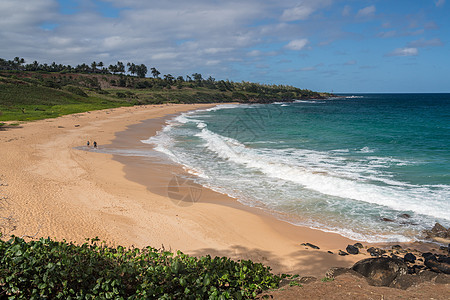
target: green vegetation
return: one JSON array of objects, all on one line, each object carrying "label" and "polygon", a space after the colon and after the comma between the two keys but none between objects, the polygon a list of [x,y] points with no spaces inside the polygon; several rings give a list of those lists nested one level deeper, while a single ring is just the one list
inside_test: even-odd
[{"label": "green vegetation", "polygon": [[101,109],[131,105],[129,102],[116,99],[109,99],[106,97],[100,97],[87,89],[77,86],[67,86],[66,88],[58,87],[60,88],[45,86],[52,81],[45,80],[34,82],[32,78],[25,78],[19,79],[12,76],[4,76],[0,75],[0,121],[16,120],[23,121],[57,117],[63,115]]},{"label": "green vegetation", "polygon": [[94,239],[80,246],[65,242],[58,242],[47,239],[27,242],[20,238],[14,237],[7,241],[0,240],[0,298],[7,296],[16,299],[39,299],[43,298],[72,299],[91,299],[95,298],[108,299],[208,299],[231,299],[252,298],[264,290],[277,288],[282,278],[271,273],[270,268],[250,261],[233,261],[225,257],[214,257],[206,256],[198,258],[189,256],[179,252],[175,255],[166,251],[160,251],[150,247],[142,249],[126,249],[120,246],[115,248],[108,247]]},{"label": "green vegetation", "polygon": [[217,80],[211,76],[206,79],[199,73],[194,73],[185,77],[181,76],[176,77],[170,74],[163,75],[160,79],[161,73],[155,68],[150,69],[153,78],[146,78],[147,66],[128,62],[126,66],[130,75],[126,75],[126,68],[124,63],[120,62],[107,68],[103,66],[103,62],[79,65],[74,67],[53,63],[49,65],[35,62],[26,65],[24,60],[17,57],[12,60],[0,59],[0,121],[17,120],[31,120],[56,117],[67,114],[121,106],[151,104],[176,103],[217,103],[230,102],[253,103],[268,103],[276,101],[291,101],[297,99],[322,99],[330,95],[284,85],[269,85],[246,82],[235,82],[227,80]]}]

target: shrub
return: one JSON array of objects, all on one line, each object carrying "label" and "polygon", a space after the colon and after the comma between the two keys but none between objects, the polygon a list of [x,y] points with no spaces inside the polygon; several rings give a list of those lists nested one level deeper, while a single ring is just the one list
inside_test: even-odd
[{"label": "shrub", "polygon": [[127,96],[125,93],[121,92],[116,92],[117,97],[120,98],[126,98]]},{"label": "shrub", "polygon": [[68,86],[67,89],[69,92],[74,94],[77,95],[84,97],[88,97],[88,96],[81,88],[72,86]]},{"label": "shrub", "polygon": [[281,278],[271,273],[270,268],[247,260],[235,261],[225,257],[214,257],[206,256],[198,258],[189,256],[179,252],[175,256],[172,252],[162,251],[149,247],[142,249],[126,249],[120,246],[113,248],[98,243],[98,239],[93,239],[88,243],[78,246],[71,243],[53,241],[49,239],[27,242],[20,238],[14,237],[8,241],[0,241],[0,294],[20,299],[41,298],[89,298],[104,298],[109,299],[124,298],[139,299],[143,298],[184,299],[203,299],[208,298],[235,299],[255,297],[260,291],[278,287]]}]

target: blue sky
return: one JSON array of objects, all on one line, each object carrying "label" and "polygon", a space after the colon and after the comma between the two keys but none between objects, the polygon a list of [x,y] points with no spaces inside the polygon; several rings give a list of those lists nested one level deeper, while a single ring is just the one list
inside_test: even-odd
[{"label": "blue sky", "polygon": [[450,92],[450,46],[450,4],[443,0],[380,0],[376,1],[354,0],[239,0],[190,0],[153,1],[135,0],[0,0],[0,58],[11,59],[16,56],[24,57],[26,61],[53,62],[75,65],[81,63],[102,62],[107,65],[121,61],[156,67],[162,74],[185,75],[197,72],[218,79],[292,85],[319,91],[352,92]]}]

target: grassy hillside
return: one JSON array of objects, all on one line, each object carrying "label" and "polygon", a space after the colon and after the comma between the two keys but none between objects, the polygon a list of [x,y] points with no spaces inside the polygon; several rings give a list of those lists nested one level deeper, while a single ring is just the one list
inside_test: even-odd
[{"label": "grassy hillside", "polygon": [[100,109],[132,105],[172,103],[218,103],[225,102],[264,103],[276,101],[290,101],[297,99],[323,98],[330,95],[322,94],[289,86],[273,85],[265,85],[247,82],[237,83],[229,81],[216,81],[212,78],[186,81],[181,78],[176,79],[172,77],[160,78],[139,78],[127,75],[99,74],[90,74],[55,72],[9,71],[0,71],[0,121],[18,120],[23,121],[57,117],[62,115]]}]

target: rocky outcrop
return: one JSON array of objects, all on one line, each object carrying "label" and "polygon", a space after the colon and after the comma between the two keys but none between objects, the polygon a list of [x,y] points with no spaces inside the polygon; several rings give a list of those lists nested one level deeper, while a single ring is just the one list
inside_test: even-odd
[{"label": "rocky outcrop", "polygon": [[386,251],[382,249],[373,247],[369,247],[371,248],[367,249],[367,252],[370,253],[371,256],[373,256],[377,257],[382,255],[386,253]]},{"label": "rocky outcrop", "polygon": [[394,283],[397,278],[402,275],[406,275],[408,272],[408,268],[405,262],[399,259],[386,257],[380,257],[378,258],[370,258],[362,260],[356,263],[351,269],[355,271],[367,278],[369,284],[376,286],[389,286]]},{"label": "rocky outcrop", "polygon": [[350,268],[336,267],[332,267],[326,272],[325,277],[330,278],[335,278],[341,275],[346,274],[350,274],[359,277],[365,277],[359,273],[355,271]]},{"label": "rocky outcrop", "polygon": [[[326,277],[333,278],[344,274],[357,275],[365,278],[370,285],[390,287],[401,289],[407,289],[413,286],[428,282],[439,284],[450,284],[450,258],[447,254],[448,250],[448,246],[441,246],[439,250],[430,249],[436,253],[428,252],[423,253],[416,249],[404,248],[400,245],[394,245],[387,249],[372,247],[367,249],[360,243],[355,244],[347,246],[346,251],[339,250],[338,255],[358,254],[367,255],[363,252],[370,254],[374,258],[368,258],[355,263],[352,268],[332,268],[327,271]],[[434,233],[443,235],[442,230],[439,226],[435,226]]]},{"label": "rocky outcrop", "polygon": [[346,248],[347,253],[354,255],[358,254],[359,252],[359,248],[354,245],[348,245]]},{"label": "rocky outcrop", "polygon": [[313,249],[319,249],[321,248],[313,244],[309,243],[303,243],[300,245],[306,246],[304,247],[309,247]]},{"label": "rocky outcrop", "polygon": [[436,223],[432,229],[430,230],[425,230],[424,232],[425,236],[427,239],[431,239],[442,243],[450,243],[450,228],[448,229],[443,226],[439,223]]},{"label": "rocky outcrop", "polygon": [[424,256],[425,262],[424,260],[424,265],[430,269],[431,270],[438,273],[450,274],[450,258],[444,255],[440,255],[436,257],[433,253],[432,255],[428,255]]},{"label": "rocky outcrop", "polygon": [[408,253],[404,255],[404,261],[407,262],[411,263],[415,263],[416,257],[415,255],[411,253]]}]

